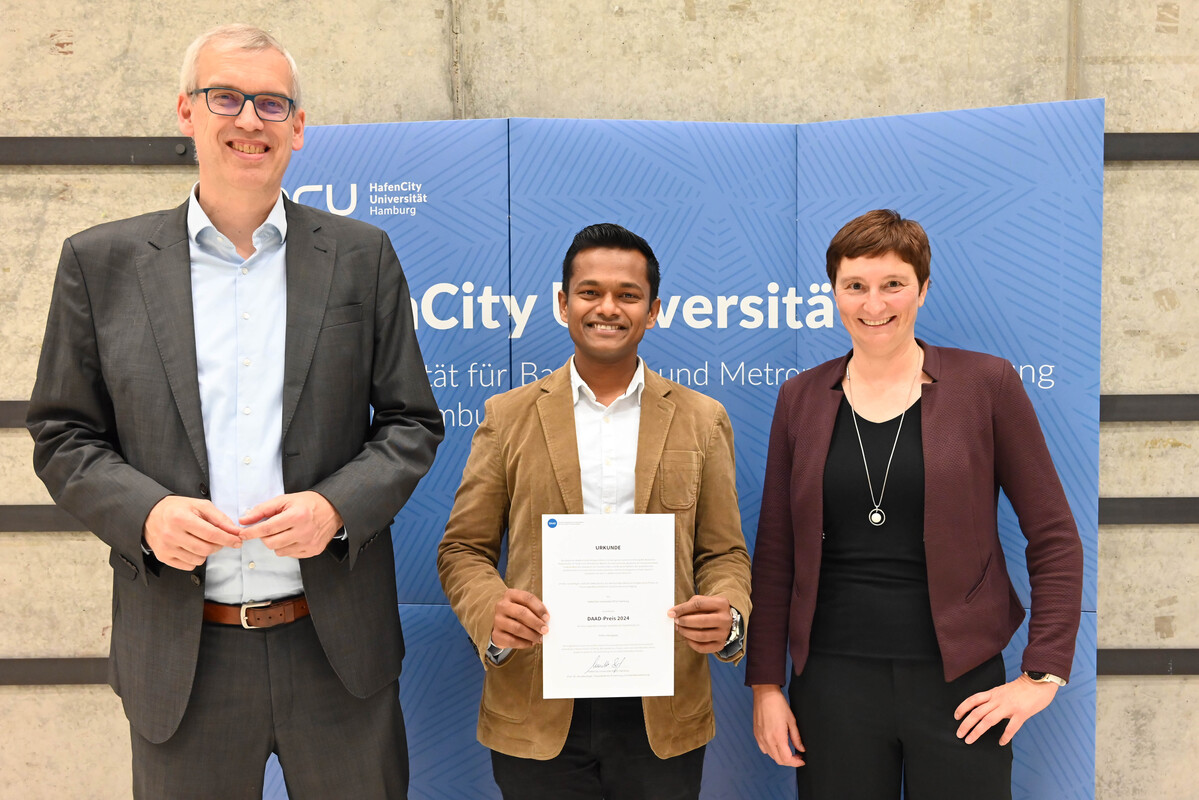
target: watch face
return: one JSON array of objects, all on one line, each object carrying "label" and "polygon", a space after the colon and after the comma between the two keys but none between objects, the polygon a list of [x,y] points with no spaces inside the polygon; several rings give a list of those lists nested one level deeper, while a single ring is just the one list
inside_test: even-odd
[{"label": "watch face", "polygon": [[1047,673],[1030,671],[1026,673],[1031,680],[1039,682],[1040,681],[1044,681]]}]

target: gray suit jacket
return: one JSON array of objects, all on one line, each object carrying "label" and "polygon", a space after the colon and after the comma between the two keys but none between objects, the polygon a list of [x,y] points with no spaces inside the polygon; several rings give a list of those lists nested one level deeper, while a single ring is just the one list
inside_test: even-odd
[{"label": "gray suit jacket", "polygon": [[[202,620],[204,570],[183,573],[142,555],[141,534],[149,510],[167,494],[208,498],[209,475],[198,386],[185,203],[177,208],[97,226],[67,239],[61,256],[27,423],[35,440],[34,467],[56,502],[110,545],[114,581],[110,681],[136,730],[151,741],[162,742],[174,733],[186,708],[195,670]],[[283,478],[286,491],[318,490],[343,516],[349,542],[333,542],[324,554],[300,562],[313,621],[328,659],[350,693],[365,698],[398,676],[403,653],[389,525],[430,465],[444,431],[414,332],[408,286],[388,237],[373,226],[287,202],[287,308],[283,406]]]}]

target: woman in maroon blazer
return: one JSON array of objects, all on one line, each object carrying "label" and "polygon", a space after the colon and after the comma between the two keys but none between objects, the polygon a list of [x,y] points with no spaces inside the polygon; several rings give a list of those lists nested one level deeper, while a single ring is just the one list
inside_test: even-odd
[{"label": "woman in maroon blazer", "polygon": [[[843,324],[852,338],[853,351],[792,378],[781,387],[773,420],[752,576],[754,619],[747,641],[747,682],[754,691],[754,730],[760,749],[781,765],[795,766],[803,800],[899,798],[901,784],[909,800],[1010,798],[1011,739],[1026,719],[1045,708],[1069,678],[1080,612],[1083,556],[1077,530],[1030,401],[1013,366],[995,356],[928,345],[914,337],[915,320],[929,287],[930,248],[922,227],[892,211],[875,210],[850,222],[834,237],[827,251],[827,269]],[[1032,590],[1030,632],[1019,678],[1007,683],[1001,653],[1025,615],[1008,576],[995,519],[1000,488],[1011,501],[1024,535]],[[795,671],[784,697],[788,651]]]}]

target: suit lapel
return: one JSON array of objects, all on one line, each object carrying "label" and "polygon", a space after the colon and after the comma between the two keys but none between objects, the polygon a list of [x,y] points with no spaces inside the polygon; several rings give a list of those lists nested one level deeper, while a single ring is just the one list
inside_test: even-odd
[{"label": "suit lapel", "polygon": [[574,400],[571,390],[569,365],[554,372],[543,386],[541,396],[535,402],[552,467],[567,513],[574,514],[584,514],[577,440],[574,422]]},{"label": "suit lapel", "polygon": [[669,399],[670,387],[666,381],[646,367],[644,372],[645,382],[642,394],[635,473],[635,513],[645,514],[675,409],[675,403]]},{"label": "suit lapel", "polygon": [[135,259],[135,267],[151,328],[173,397],[195,456],[206,477],[208,470],[199,388],[191,284],[190,255],[186,224],[188,203],[167,213],[162,225],[149,240],[149,249]]},{"label": "suit lapel", "polygon": [[306,381],[327,305],[334,269],[336,246],[334,239],[320,232],[321,225],[305,208],[285,199],[288,226],[286,260],[287,312],[284,372],[282,434],[286,437]]}]

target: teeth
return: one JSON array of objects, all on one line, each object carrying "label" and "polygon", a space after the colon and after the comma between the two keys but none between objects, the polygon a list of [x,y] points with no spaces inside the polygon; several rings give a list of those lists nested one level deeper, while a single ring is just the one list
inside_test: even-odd
[{"label": "teeth", "polygon": [[890,318],[883,320],[879,321],[875,321],[861,320],[862,323],[867,326],[874,327],[881,326],[886,324],[892,320]]},{"label": "teeth", "polygon": [[236,143],[231,143],[231,147],[237,151],[248,154],[263,154],[266,150],[266,146],[259,144],[244,144],[234,142]]},{"label": "teeth", "polygon": [[601,330],[610,330],[615,331],[621,329],[620,325],[596,323],[592,323],[592,327]]}]

